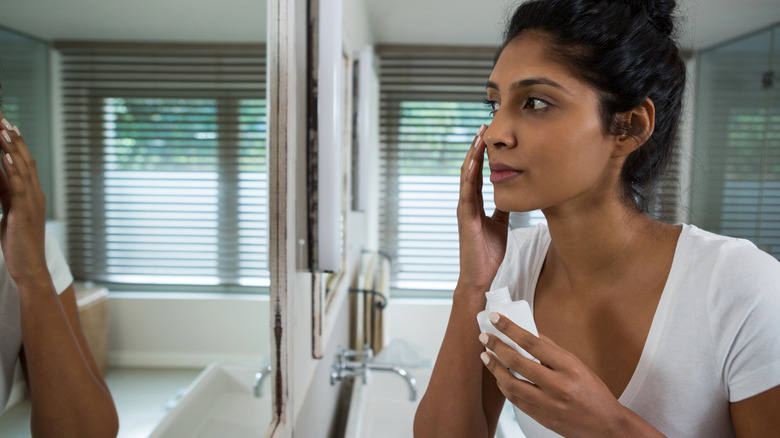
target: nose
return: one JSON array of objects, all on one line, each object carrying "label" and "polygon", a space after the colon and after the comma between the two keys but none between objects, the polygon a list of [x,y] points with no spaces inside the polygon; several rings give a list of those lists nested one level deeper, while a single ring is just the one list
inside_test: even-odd
[{"label": "nose", "polygon": [[517,140],[514,132],[512,128],[512,124],[500,110],[495,113],[492,121],[488,126],[483,136],[485,142],[488,147],[499,148],[505,147],[510,148],[517,146]]}]

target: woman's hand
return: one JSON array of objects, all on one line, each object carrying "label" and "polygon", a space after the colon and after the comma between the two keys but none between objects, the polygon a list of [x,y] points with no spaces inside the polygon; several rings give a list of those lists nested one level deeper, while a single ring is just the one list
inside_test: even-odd
[{"label": "woman's hand", "polygon": [[537,337],[516,325],[510,319],[492,312],[490,316],[495,327],[505,334],[530,354],[539,360],[541,364],[525,357],[492,335],[482,334],[479,339],[489,349],[495,353],[505,365],[534,383],[530,383],[515,377],[487,352],[481,352],[481,358],[495,378],[499,389],[509,401],[540,424],[557,433],[567,437],[582,436],[663,436],[640,417],[619,403],[602,380],[579,359],[546,337]]},{"label": "woman's hand", "polygon": [[41,189],[35,162],[16,128],[3,118],[0,122],[0,146],[5,154],[1,159],[4,172],[0,172],[0,203],[3,213],[0,223],[0,242],[10,276],[18,283],[27,280],[35,280],[46,277],[48,273],[45,256],[45,197]]},{"label": "woman's hand", "polygon": [[483,179],[482,169],[486,145],[482,138],[486,128],[483,124],[467,154],[461,169],[460,194],[457,211],[459,235],[460,267],[459,283],[468,290],[478,290],[487,291],[505,255],[508,229],[509,213],[496,209],[491,218],[485,215],[482,191]]}]

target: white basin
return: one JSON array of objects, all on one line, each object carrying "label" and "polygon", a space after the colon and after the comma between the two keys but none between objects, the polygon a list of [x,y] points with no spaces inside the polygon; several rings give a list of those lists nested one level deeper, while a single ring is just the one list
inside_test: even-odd
[{"label": "white basin", "polygon": [[414,402],[409,400],[409,388],[405,379],[394,373],[369,370],[365,386],[361,379],[355,379],[345,433],[345,438],[369,437],[374,438],[387,438],[412,437],[414,415],[420,399],[424,393],[430,378],[431,369],[425,368],[406,368],[410,375],[417,380],[417,398]]},{"label": "white basin", "polygon": [[263,397],[255,398],[253,389],[254,375],[262,366],[236,365],[213,363],[206,368],[189,386],[180,400],[153,431],[149,438],[254,438],[264,436],[270,425],[272,409],[271,404],[271,377],[262,383]]},{"label": "white basin", "polygon": [[[412,437],[414,416],[420,399],[424,394],[432,372],[431,368],[405,368],[417,382],[417,400],[409,401],[409,389],[405,380],[395,373],[370,371],[365,386],[361,379],[355,379],[344,438],[389,438]],[[525,437],[517,424],[511,403],[505,403],[496,433],[496,438],[510,437],[515,438]]]}]

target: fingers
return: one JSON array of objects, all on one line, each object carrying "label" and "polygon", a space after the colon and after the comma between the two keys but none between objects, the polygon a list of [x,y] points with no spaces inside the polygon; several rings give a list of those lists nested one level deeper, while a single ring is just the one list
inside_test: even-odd
[{"label": "fingers", "polygon": [[518,326],[502,315],[495,313],[498,318],[493,324],[498,330],[505,334],[537,361],[532,360],[519,353],[496,337],[491,335],[484,336],[480,339],[488,349],[492,350],[508,367],[541,387],[547,387],[555,383],[555,371],[569,370],[575,366],[571,354],[557,346],[554,342],[545,337],[538,337]]},{"label": "fingers", "polygon": [[[524,356],[520,353],[497,337],[489,334],[484,334],[480,336],[480,340],[486,348],[492,351],[500,360],[504,364],[512,370],[532,382],[537,383],[543,382],[550,376],[546,375],[551,372],[551,370],[535,361]],[[530,337],[534,335],[529,333]]]},{"label": "fingers", "polygon": [[484,143],[482,140],[482,135],[487,128],[486,125],[482,125],[479,130],[472,143],[471,146],[467,152],[464,162],[461,169],[461,182],[473,175],[477,171],[476,164],[476,160],[481,158],[484,152]]},{"label": "fingers", "polygon": [[12,125],[4,118],[0,120],[0,128],[5,134],[0,133],[0,136],[8,142],[7,147],[2,147],[6,153],[11,155],[11,164],[15,165],[23,179],[35,189],[39,189],[39,179],[35,162],[20,134],[18,127]]},{"label": "fingers", "polygon": [[474,200],[476,209],[484,214],[483,185],[483,166],[485,153],[486,143],[483,141],[482,136],[486,128],[483,124],[477,139],[478,143],[474,149],[476,154],[474,158],[474,168],[475,173],[474,178],[474,193],[475,197]]},{"label": "fingers", "polygon": [[[11,203],[11,192],[7,174],[7,169],[6,172],[0,172],[0,206],[4,214],[4,221],[7,217],[7,212],[9,211]],[[11,157],[8,155],[2,155],[1,159],[3,168],[7,167],[6,166],[6,161]],[[1,145],[4,140],[0,140]],[[0,133],[0,139],[2,136]]]},{"label": "fingers", "polygon": [[4,207],[9,207],[9,202],[13,196],[22,197],[28,194],[34,194],[33,200],[45,203],[41,189],[35,162],[19,133],[19,129],[3,118],[0,122],[0,147],[6,153],[2,158],[2,166],[5,173],[5,178],[0,178],[0,194]]},{"label": "fingers", "polygon": [[523,404],[528,405],[526,409],[540,407],[544,396],[536,385],[528,381],[519,379],[514,376],[495,355],[485,351],[480,354],[480,358],[488,370],[493,374],[496,379],[496,383],[499,389],[510,402],[519,407]]},{"label": "fingers", "polygon": [[471,144],[468,150],[461,168],[461,182],[465,176],[469,172],[470,164],[473,159],[473,153],[479,138],[479,132],[478,132]]},{"label": "fingers", "polygon": [[538,337],[515,324],[508,318],[503,315],[496,313],[497,318],[493,324],[496,328],[518,344],[517,345],[542,363],[553,369],[558,369],[568,363],[568,354],[546,337]]},{"label": "fingers", "polygon": [[483,207],[476,202],[481,199],[481,186],[482,158],[484,154],[485,142],[481,139],[486,127],[484,124],[479,131],[467,153],[463,164],[461,168],[460,195],[459,208],[468,218],[482,212]]},{"label": "fingers", "polygon": [[[2,157],[2,166],[5,174],[2,183],[2,197],[9,201],[14,188],[23,186],[22,178],[14,161],[14,157],[16,157],[16,149],[8,129],[0,128],[0,147],[5,153]],[[5,122],[4,118],[0,123]]]}]

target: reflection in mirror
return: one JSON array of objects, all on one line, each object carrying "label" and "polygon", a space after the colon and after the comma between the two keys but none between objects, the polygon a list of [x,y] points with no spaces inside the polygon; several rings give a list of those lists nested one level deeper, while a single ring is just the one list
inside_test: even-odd
[{"label": "reflection in mirror", "polygon": [[[6,37],[0,43],[0,61],[5,67],[2,86],[8,93],[9,118],[21,128],[37,162],[49,207],[47,228],[59,242],[75,280],[76,303],[85,337],[113,396],[120,419],[119,436],[212,436],[216,430],[234,437],[263,435],[271,423],[271,390],[269,346],[268,195],[266,127],[267,123],[265,42],[267,6],[265,0],[212,2],[157,1],[142,8],[123,2],[67,1],[68,5],[50,0],[34,0],[5,7],[0,23],[19,39],[36,41],[40,55],[30,63],[20,57]],[[29,436],[31,403],[25,396],[25,382],[17,374],[10,401],[0,419],[3,437]],[[43,82],[33,88],[15,80],[25,75]],[[16,98],[31,89],[45,96]],[[57,9],[57,18],[39,12]],[[43,100],[36,110],[25,109]]]}]

